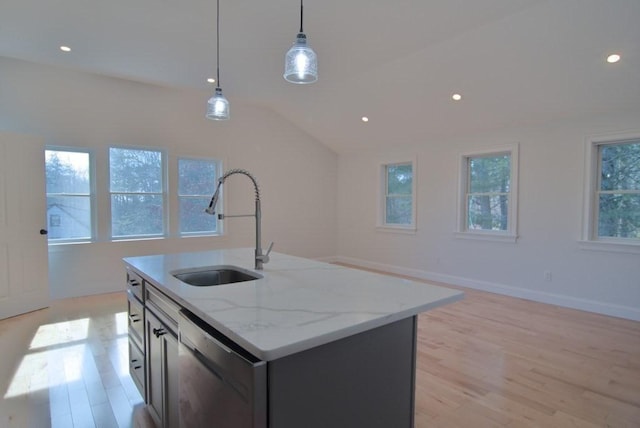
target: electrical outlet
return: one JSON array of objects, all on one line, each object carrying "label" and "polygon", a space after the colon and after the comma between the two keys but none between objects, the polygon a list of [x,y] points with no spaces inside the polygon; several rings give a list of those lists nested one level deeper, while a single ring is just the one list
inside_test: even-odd
[{"label": "electrical outlet", "polygon": [[551,282],[552,280],[552,272],[550,270],[546,270],[545,272],[544,270],[544,280],[548,282]]}]

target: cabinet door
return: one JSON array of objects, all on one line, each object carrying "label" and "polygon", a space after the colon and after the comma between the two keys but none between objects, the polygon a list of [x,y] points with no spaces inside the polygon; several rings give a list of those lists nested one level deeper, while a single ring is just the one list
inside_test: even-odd
[{"label": "cabinet door", "polygon": [[178,399],[178,341],[176,335],[150,311],[146,309],[147,338],[148,342],[147,353],[147,402],[149,411],[159,428],[179,428]]},{"label": "cabinet door", "polygon": [[166,330],[158,319],[149,310],[145,310],[146,324],[146,337],[147,345],[146,349],[147,373],[147,401],[148,409],[155,422],[158,427],[163,427],[163,370],[162,366],[163,342],[161,333]]}]

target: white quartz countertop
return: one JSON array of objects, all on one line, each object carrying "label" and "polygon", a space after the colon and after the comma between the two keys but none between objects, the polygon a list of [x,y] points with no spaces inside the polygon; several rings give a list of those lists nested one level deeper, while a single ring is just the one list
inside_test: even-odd
[{"label": "white quartz countertop", "polygon": [[[463,292],[441,287],[277,253],[271,253],[271,260],[261,272],[253,269],[253,249],[244,248],[191,253],[167,254],[125,258],[124,262],[178,303],[198,316],[260,359],[269,361],[302,351],[397,321],[463,298]],[[223,285],[204,287],[191,286],[173,277],[171,273],[176,270],[218,265],[236,266],[263,275],[262,279]]]}]

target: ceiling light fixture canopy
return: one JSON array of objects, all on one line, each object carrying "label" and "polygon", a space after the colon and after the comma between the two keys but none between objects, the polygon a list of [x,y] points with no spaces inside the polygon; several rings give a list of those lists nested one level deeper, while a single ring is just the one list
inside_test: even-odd
[{"label": "ceiling light fixture canopy", "polygon": [[303,29],[303,0],[300,0],[300,30],[296,37],[296,41],[288,51],[285,58],[285,66],[284,79],[291,83],[302,84],[308,84],[316,82],[318,78],[318,72],[317,55],[307,43],[307,39]]},{"label": "ceiling light fixture canopy", "polygon": [[220,86],[219,49],[220,30],[219,19],[220,12],[219,11],[219,0],[217,0],[217,10],[216,14],[217,26],[216,40],[217,44],[216,51],[217,55],[216,59],[217,63],[217,69],[216,86],[214,95],[208,100],[206,118],[213,120],[226,120],[230,119],[230,112],[229,103],[222,93],[222,90]]}]

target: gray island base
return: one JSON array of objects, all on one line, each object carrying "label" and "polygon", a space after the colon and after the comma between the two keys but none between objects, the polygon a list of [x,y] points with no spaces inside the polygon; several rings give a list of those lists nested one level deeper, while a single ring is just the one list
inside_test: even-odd
[{"label": "gray island base", "polygon": [[[251,271],[252,248],[125,258],[129,288],[130,370],[158,427],[279,428],[414,427],[417,317],[419,313],[463,298],[459,291],[275,253],[263,271]],[[185,284],[174,277],[175,272],[204,266],[234,266],[260,275],[261,279],[210,287],[201,287]]]},{"label": "gray island base", "polygon": [[388,428],[413,427],[414,414],[416,317],[412,317],[273,361],[268,364],[269,427],[286,428],[302,427],[313,428],[340,427],[371,427]]}]

